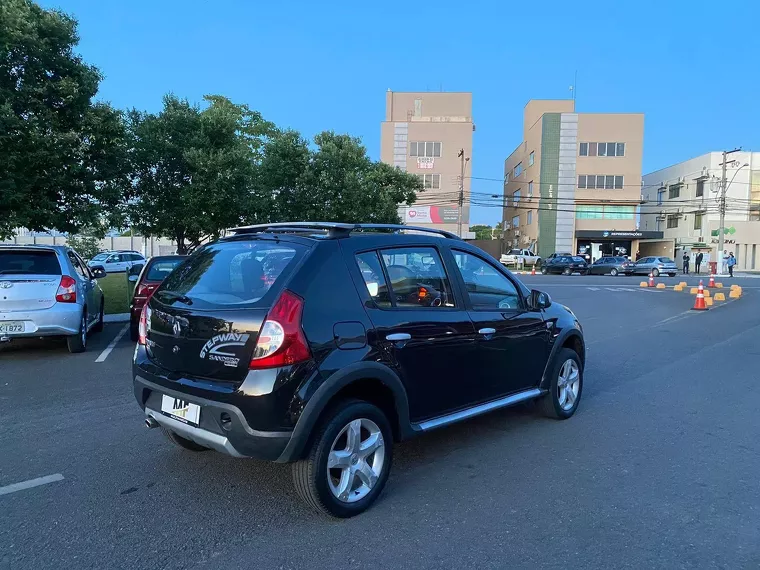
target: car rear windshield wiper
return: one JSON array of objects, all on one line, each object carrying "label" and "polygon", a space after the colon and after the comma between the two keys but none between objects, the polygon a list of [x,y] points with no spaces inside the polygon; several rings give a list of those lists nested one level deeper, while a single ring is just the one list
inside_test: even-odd
[{"label": "car rear windshield wiper", "polygon": [[167,290],[159,290],[156,294],[175,300],[187,305],[192,305],[193,303],[192,299],[183,294],[179,293],[175,291]]}]

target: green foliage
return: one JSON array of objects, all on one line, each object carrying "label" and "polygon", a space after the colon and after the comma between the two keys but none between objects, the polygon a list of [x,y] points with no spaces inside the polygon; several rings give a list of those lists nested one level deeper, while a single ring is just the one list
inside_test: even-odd
[{"label": "green foliage", "polygon": [[71,235],[67,240],[67,245],[76,251],[80,256],[86,260],[91,259],[100,252],[100,241],[96,236],[89,234],[91,235]]},{"label": "green foliage", "polygon": [[0,237],[9,237],[15,228],[24,227],[38,231],[50,229],[73,233],[85,225],[106,226],[117,223],[126,185],[126,148],[121,114],[106,104],[92,102],[101,77],[97,69],[85,63],[73,50],[78,41],[76,20],[60,12],[43,9],[30,0],[3,0],[0,4],[0,85],[0,154],[3,166],[0,173]]},{"label": "green foliage", "polygon": [[411,205],[423,189],[417,177],[385,164],[372,162],[358,139],[325,131],[314,138],[316,149],[311,149],[306,141],[297,132],[287,131],[272,138],[264,147],[264,157],[258,169],[258,182],[264,196],[271,196],[272,206],[255,220],[280,221],[326,220],[341,222],[400,223],[397,211],[399,204]]},{"label": "green foliage", "polygon": [[492,233],[494,233],[491,226],[485,225],[475,225],[470,227],[470,231],[476,233],[475,239],[482,240],[488,240],[492,239]]},{"label": "green foliage", "polygon": [[262,211],[270,201],[254,187],[256,163],[261,159],[261,150],[267,138],[276,132],[275,126],[244,105],[236,105],[222,96],[209,96],[204,99],[210,104],[204,109],[171,95],[164,97],[163,111],[156,115],[133,110],[129,114],[129,130],[132,138],[133,192],[129,214],[134,227],[146,235],[168,236],[176,240],[179,253],[185,253],[188,247],[195,248],[204,239],[217,237],[223,230],[240,224],[251,217],[251,212]]}]

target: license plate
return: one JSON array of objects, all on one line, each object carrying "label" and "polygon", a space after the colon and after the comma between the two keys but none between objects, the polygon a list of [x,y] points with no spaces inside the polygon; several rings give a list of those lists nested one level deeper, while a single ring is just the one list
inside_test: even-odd
[{"label": "license plate", "polygon": [[197,426],[199,423],[201,407],[200,406],[181,399],[163,395],[162,398],[161,411],[170,416],[186,423]]},{"label": "license plate", "polygon": [[23,333],[25,329],[24,321],[0,321],[0,333]]}]

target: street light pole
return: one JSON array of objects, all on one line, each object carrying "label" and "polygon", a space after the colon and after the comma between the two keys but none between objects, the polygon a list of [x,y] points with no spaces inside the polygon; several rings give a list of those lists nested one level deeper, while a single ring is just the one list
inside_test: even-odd
[{"label": "street light pole", "polygon": [[464,198],[464,179],[466,162],[469,161],[469,157],[465,159],[465,152],[462,147],[457,155],[460,159],[460,174],[459,185],[458,208],[458,229],[457,233],[460,238],[462,238],[462,213]]},{"label": "street light pole", "polygon": [[716,258],[716,272],[718,272],[718,267],[722,271],[724,243],[724,233],[725,219],[727,183],[727,156],[732,153],[739,152],[741,148],[737,148],[730,151],[723,151],[722,171],[721,180],[721,186],[719,200],[719,215],[718,242],[718,248]]}]

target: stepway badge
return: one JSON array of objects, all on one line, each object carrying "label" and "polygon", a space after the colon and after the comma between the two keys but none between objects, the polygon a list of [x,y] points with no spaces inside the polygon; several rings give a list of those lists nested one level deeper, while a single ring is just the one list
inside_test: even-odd
[{"label": "stepway badge", "polygon": [[249,338],[249,334],[229,333],[224,333],[215,336],[208,340],[200,352],[200,359],[208,358],[209,360],[221,362],[226,366],[232,367],[236,367],[240,360],[235,354],[235,352],[228,352],[228,350],[244,346]]}]

